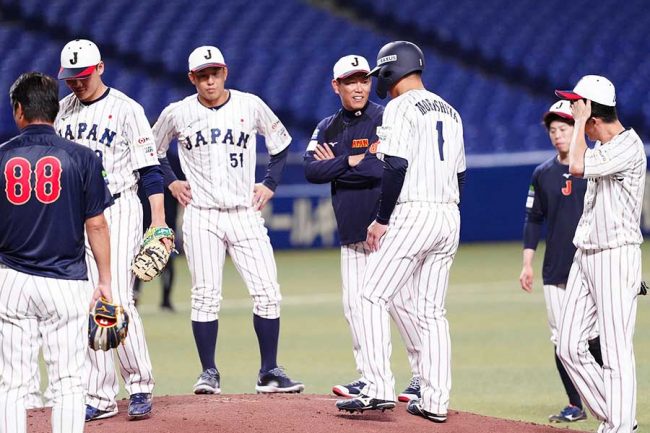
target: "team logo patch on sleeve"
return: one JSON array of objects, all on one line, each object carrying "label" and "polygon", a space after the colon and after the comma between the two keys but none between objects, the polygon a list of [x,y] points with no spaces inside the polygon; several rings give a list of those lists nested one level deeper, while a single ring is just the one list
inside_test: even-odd
[{"label": "team logo patch on sleeve", "polygon": [[378,126],[376,131],[379,139],[379,141],[386,141],[390,137],[391,129],[393,129],[389,126]]},{"label": "team logo patch on sleeve", "polygon": [[534,203],[534,199],[535,193],[533,185],[530,185],[526,202],[526,208],[528,209],[532,209]]},{"label": "team logo patch on sleeve", "polygon": [[368,151],[372,154],[376,154],[378,149],[379,141],[374,141],[369,147]]}]

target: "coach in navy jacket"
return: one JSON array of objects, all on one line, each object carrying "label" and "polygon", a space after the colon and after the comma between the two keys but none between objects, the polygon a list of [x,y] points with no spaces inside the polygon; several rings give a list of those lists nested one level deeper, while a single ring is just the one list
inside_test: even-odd
[{"label": "coach in navy jacket", "polygon": [[[356,323],[355,316],[352,312],[360,305],[363,278],[366,262],[371,251],[366,242],[367,228],[378,216],[384,163],[375,155],[378,142],[376,131],[381,124],[384,108],[368,100],[371,85],[367,60],[360,56],[350,55],[342,58],[334,66],[332,86],[341,99],[342,108],[319,123],[312,136],[304,156],[305,175],[308,181],[314,183],[331,183],[332,202],[337,222],[341,246],[341,260],[343,303],[344,313],[352,331],[353,352],[358,373],[362,372],[360,323]],[[391,315],[405,343],[413,376],[409,385],[399,396],[400,402],[419,397],[419,370],[420,338],[417,331],[417,321],[413,299],[408,293],[390,300]],[[335,385],[332,390],[337,395],[350,398],[359,396],[367,381],[362,377],[345,385]]]}]

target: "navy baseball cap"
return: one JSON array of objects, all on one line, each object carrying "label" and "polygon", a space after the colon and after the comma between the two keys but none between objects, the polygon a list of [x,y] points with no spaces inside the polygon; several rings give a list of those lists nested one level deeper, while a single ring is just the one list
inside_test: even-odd
[{"label": "navy baseball cap", "polygon": [[86,78],[94,72],[97,66],[101,61],[101,55],[96,44],[89,40],[77,39],[67,43],[62,50],[60,58],[61,66],[58,76],[59,80],[76,79],[81,79]]}]

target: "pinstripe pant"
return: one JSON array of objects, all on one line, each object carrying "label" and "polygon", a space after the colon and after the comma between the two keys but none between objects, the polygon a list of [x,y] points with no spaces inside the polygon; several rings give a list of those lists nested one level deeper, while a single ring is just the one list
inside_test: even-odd
[{"label": "pinstripe pant", "polygon": [[[559,329],[558,328],[566,291],[566,284],[556,285],[545,284],[543,287],[547,315],[547,319],[551,333],[551,341],[555,347],[557,345]],[[588,337],[588,340],[592,340],[598,337],[598,327],[594,326]]]},{"label": "pinstripe pant", "polygon": [[[351,244],[343,245],[341,251],[342,294],[344,315],[350,327],[352,338],[354,359],[358,373],[363,375],[360,335],[362,331],[360,322],[355,320],[360,314],[353,314],[353,310],[360,308],[361,295],[364,275],[370,253],[364,241]],[[411,284],[407,282],[407,288],[398,293],[389,304],[389,312],[404,342],[412,376],[420,376],[419,371],[420,348],[421,344],[417,326],[417,319]]]},{"label": "pinstripe pant", "polygon": [[[571,269],[559,326],[558,354],[584,402],[597,419],[603,422],[598,433],[628,433],[632,431],[636,414],[636,377],[633,338],[636,316],[638,291],[641,283],[641,253],[639,245],[627,245],[617,248],[601,250],[577,250]],[[588,349],[588,338],[596,323],[600,330],[600,341],[603,359],[603,368],[598,365]]]},{"label": "pinstripe pant", "polygon": [[43,355],[48,368],[48,374],[53,403],[51,420],[53,433],[79,433],[83,431],[85,414],[83,395],[83,380],[88,330],[88,308],[91,292],[87,281],[53,279],[28,275],[0,265],[0,433],[26,433],[26,398],[34,379],[40,343],[38,336],[40,331],[43,343]]},{"label": "pinstripe pant", "polygon": [[223,268],[226,252],[230,255],[235,266],[245,282],[253,302],[253,313],[261,318],[274,319],[279,317],[281,296],[277,276],[277,270],[272,248],[261,213],[250,207],[241,207],[226,209],[203,209],[189,205],[185,210],[183,221],[184,248],[192,278],[191,321],[205,322],[217,320],[221,305],[222,293]]},{"label": "pinstripe pant", "polygon": [[416,202],[397,204],[390,221],[388,229],[382,240],[380,250],[371,254],[364,278],[363,296],[361,301],[362,327],[362,340],[361,349],[365,369],[364,376],[369,382],[363,392],[371,397],[395,401],[394,377],[390,368],[391,345],[388,306],[390,302],[399,292],[407,287],[406,283],[412,279],[417,313],[419,334],[422,343],[420,363],[421,383],[421,402],[425,410],[439,414],[447,414],[451,384],[451,346],[445,304],[450,269],[458,246],[460,223],[458,207],[454,204],[444,205]]},{"label": "pinstripe pant", "polygon": [[[134,275],[130,269],[133,258],[139,249],[142,238],[142,206],[135,192],[129,191],[116,200],[114,205],[106,209],[104,213],[109,225],[111,250],[111,269],[113,302],[122,305],[129,316],[129,327],[126,339],[116,350],[119,361],[120,371],[129,395],[136,393],[151,393],[154,386],[152,367],[144,332],[142,321],[135,306],[133,296]],[[115,369],[113,351],[96,351],[88,349],[89,367],[87,371],[87,393],[86,403],[101,410],[113,410],[116,406],[116,397],[119,391],[119,383]],[[87,261],[91,283],[95,284],[98,278],[98,272],[89,247]]]}]

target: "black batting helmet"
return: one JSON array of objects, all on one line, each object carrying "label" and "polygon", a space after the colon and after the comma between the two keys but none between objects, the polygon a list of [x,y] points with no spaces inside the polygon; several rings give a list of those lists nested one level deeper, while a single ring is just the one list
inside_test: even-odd
[{"label": "black batting helmet", "polygon": [[376,92],[379,97],[383,99],[385,98],[389,89],[403,77],[413,72],[419,71],[423,71],[425,66],[423,53],[417,45],[407,41],[394,41],[383,46],[380,50],[377,56],[377,65],[368,75],[377,77],[377,83]]}]

